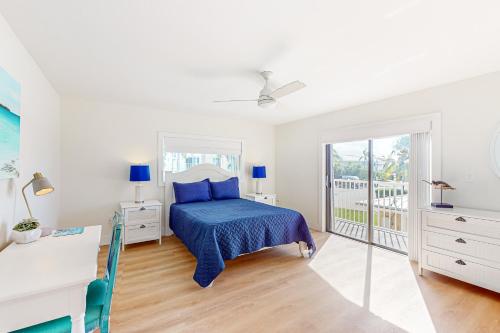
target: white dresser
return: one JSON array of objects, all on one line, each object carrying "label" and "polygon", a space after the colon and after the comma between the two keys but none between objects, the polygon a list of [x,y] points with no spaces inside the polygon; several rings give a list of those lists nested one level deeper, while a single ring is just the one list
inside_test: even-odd
[{"label": "white dresser", "polygon": [[161,245],[161,236],[162,232],[161,227],[161,209],[162,205],[160,201],[156,200],[150,200],[143,203],[125,202],[120,202],[120,208],[124,218],[123,222],[125,227],[123,233],[122,250],[125,250],[125,245],[135,243],[153,240],[158,240]]},{"label": "white dresser", "polygon": [[452,209],[429,208],[420,210],[420,242],[421,258],[419,263],[420,275],[426,269],[495,291],[500,293],[500,212],[460,208],[456,207]]},{"label": "white dresser", "polygon": [[274,194],[262,194],[250,193],[245,195],[246,199],[270,205],[276,206],[276,195]]}]

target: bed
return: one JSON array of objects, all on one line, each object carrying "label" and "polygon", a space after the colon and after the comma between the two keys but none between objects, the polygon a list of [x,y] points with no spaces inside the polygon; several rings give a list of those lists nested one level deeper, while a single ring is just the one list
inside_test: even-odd
[{"label": "bed", "polygon": [[[201,287],[208,287],[225,268],[224,261],[234,259],[240,255],[255,252],[264,248],[293,243],[299,243],[300,254],[309,257],[315,252],[315,245],[303,216],[299,213],[293,210],[268,205],[244,199],[215,200],[211,201],[176,204],[171,196],[167,201],[169,226],[175,235],[182,241],[197,260],[197,264],[193,278]],[[184,172],[172,175],[170,181],[184,182],[197,181],[208,178],[215,182],[233,176],[226,171],[212,165],[202,165],[190,169]]]}]

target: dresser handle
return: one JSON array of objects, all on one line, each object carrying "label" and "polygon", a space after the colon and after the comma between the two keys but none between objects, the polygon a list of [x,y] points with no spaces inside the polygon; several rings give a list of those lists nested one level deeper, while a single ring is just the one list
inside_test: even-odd
[{"label": "dresser handle", "polygon": [[145,207],[141,207],[140,210],[143,211],[147,209]]},{"label": "dresser handle", "polygon": [[142,230],[142,228],[146,228],[146,226],[142,224],[140,227]]},{"label": "dresser handle", "polygon": [[460,259],[454,262],[460,265],[466,265],[466,263],[462,260]]},{"label": "dresser handle", "polygon": [[459,243],[466,244],[466,241],[464,239],[460,238],[459,238],[455,240],[458,244]]},{"label": "dresser handle", "polygon": [[459,216],[461,217],[457,217],[455,220],[459,222],[466,222],[466,221],[463,217]]}]

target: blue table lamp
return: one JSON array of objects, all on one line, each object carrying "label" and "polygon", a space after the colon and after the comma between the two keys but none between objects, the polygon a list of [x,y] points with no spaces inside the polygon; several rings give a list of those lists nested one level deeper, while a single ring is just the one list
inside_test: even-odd
[{"label": "blue table lamp", "polygon": [[130,165],[130,174],[129,181],[136,182],[135,195],[135,203],[144,203],[142,192],[142,182],[150,181],[150,172],[149,165]]},{"label": "blue table lamp", "polygon": [[262,186],[261,179],[267,178],[266,177],[266,167],[264,166],[253,166],[252,174],[252,178],[256,179],[256,194],[262,194]]}]

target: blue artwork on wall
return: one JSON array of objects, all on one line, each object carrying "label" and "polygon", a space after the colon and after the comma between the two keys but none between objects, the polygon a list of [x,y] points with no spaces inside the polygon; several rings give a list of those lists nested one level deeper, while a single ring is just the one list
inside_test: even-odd
[{"label": "blue artwork on wall", "polygon": [[20,84],[12,78],[7,72],[0,67],[0,179],[13,178],[19,177],[19,162],[20,140]]}]

